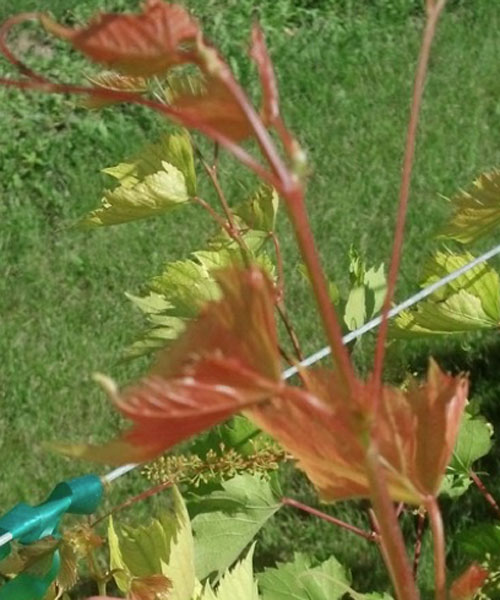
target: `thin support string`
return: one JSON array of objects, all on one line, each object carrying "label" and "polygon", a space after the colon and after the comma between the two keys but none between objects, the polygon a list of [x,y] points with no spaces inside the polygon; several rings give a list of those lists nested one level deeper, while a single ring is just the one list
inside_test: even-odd
[{"label": "thin support string", "polygon": [[[497,246],[456,270],[447,275],[436,282],[425,288],[391,309],[388,313],[388,319],[392,318],[425,298],[429,296],[442,287],[453,281],[479,264],[485,262],[494,256],[500,253],[500,245]],[[326,346],[302,361],[296,366],[291,367],[283,372],[283,379],[285,380],[296,374],[300,368],[309,366],[317,362],[331,353],[330,347]],[[358,329],[347,334],[342,339],[343,343],[346,344],[360,337],[380,324],[383,316],[379,315],[366,323]]]},{"label": "thin support string", "polygon": [[[425,288],[391,309],[388,314],[388,319],[392,318],[425,298],[429,296],[442,287],[453,281],[476,266],[499,254],[500,254],[500,244],[491,249],[465,265],[447,275],[436,282]],[[331,353],[331,348],[326,346],[302,361],[296,366],[291,367],[285,370],[282,375],[283,380],[287,380],[298,372],[299,368],[309,366],[317,362]],[[378,316],[368,322],[358,329],[346,335],[342,338],[343,343],[346,344],[360,337],[380,324],[382,320],[382,316]],[[138,464],[127,464],[112,471],[103,477],[103,480],[109,483],[115,480],[139,466]],[[2,539],[3,535],[0,539],[0,547],[2,544]]]}]

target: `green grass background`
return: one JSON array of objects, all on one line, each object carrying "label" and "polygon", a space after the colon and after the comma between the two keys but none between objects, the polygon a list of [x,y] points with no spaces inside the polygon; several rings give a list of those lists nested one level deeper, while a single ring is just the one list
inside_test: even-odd
[{"label": "green grass background", "polygon": [[[0,513],[19,501],[38,502],[60,479],[90,471],[89,465],[66,460],[41,449],[42,440],[64,439],[105,440],[115,432],[119,420],[90,377],[95,370],[109,374],[123,384],[144,372],[147,362],[119,363],[120,353],[142,326],[141,319],[124,296],[124,291],[138,292],[145,281],[161,270],[164,261],[183,256],[207,236],[211,224],[192,207],[160,219],[90,232],[73,227],[78,217],[98,204],[105,180],[98,171],[139,150],[145,142],[153,140],[163,126],[156,116],[131,106],[90,113],[76,106],[74,98],[0,90],[0,453]],[[313,170],[308,190],[308,206],[315,235],[329,276],[346,286],[349,246],[353,244],[375,263],[388,259],[393,234],[402,152],[414,69],[422,26],[420,2],[408,0],[339,1],[331,0],[194,0],[188,4],[203,21],[212,38],[226,52],[235,71],[252,93],[256,93],[255,74],[245,55],[251,18],[256,10],[264,28],[278,76],[284,116],[308,152]],[[450,196],[481,171],[500,164],[498,133],[500,126],[500,13],[497,0],[451,1],[436,38],[423,110],[398,296],[400,300],[415,290],[422,263],[436,245],[432,238],[449,211],[441,196]],[[332,552],[349,564],[364,586],[384,582],[380,570],[374,567],[374,553],[339,530],[283,510],[261,536],[259,559],[263,565],[302,549],[324,559]],[[432,344],[432,352],[448,369],[471,370],[473,397],[482,401],[485,413],[495,421],[499,386],[497,339],[491,334]],[[284,245],[289,307],[307,353],[324,344],[312,301],[296,269],[299,259],[283,212],[278,226]],[[33,64],[61,80],[80,81],[90,68],[79,56],[28,27],[12,38],[13,45]],[[67,24],[82,21],[100,7],[120,10],[137,7],[135,0],[40,1],[18,0],[16,10],[50,10]],[[404,368],[423,370],[431,345],[411,342],[391,347],[388,366],[393,374]],[[458,510],[449,506],[447,525],[455,530],[487,514],[472,492]],[[230,199],[241,199],[248,177],[229,160],[224,162],[223,181]],[[297,474],[287,480],[290,494],[314,504],[314,495]],[[145,485],[134,474],[114,486],[112,502]],[[363,522],[364,514],[342,504],[333,510],[350,521]],[[12,12],[12,3],[0,0],[0,20]],[[496,461],[485,461],[495,488]],[[0,74],[12,73],[5,63],[0,64]],[[370,340],[363,343],[368,357]]]}]

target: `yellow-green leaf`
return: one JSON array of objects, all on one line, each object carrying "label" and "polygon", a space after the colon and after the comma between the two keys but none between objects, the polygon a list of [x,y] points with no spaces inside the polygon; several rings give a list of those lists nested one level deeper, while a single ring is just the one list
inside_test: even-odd
[{"label": "yellow-green leaf", "polygon": [[207,584],[199,600],[259,600],[257,584],[254,578],[252,562],[255,545],[255,542],[250,548],[245,558],[238,563],[231,571],[226,571],[215,591]]},{"label": "yellow-green leaf", "polygon": [[172,512],[165,512],[148,524],[137,527],[122,526],[119,535],[115,530],[111,518],[108,528],[108,539],[110,551],[110,564],[116,583],[121,591],[129,594],[133,582],[139,579],[145,581],[154,575],[163,575],[169,581],[168,600],[190,600],[195,590],[195,576],[193,539],[190,522],[184,502],[178,490],[174,486],[173,491],[174,506]]},{"label": "yellow-green leaf", "polygon": [[453,239],[465,244],[472,242],[483,236],[493,232],[500,224],[500,170],[495,170],[491,172],[482,174],[474,181],[470,191],[463,191],[451,200],[455,211],[450,223],[441,231],[441,236]]},{"label": "yellow-green leaf", "polygon": [[196,582],[195,578],[194,547],[191,525],[185,504],[181,495],[175,486],[173,490],[174,502],[174,512],[168,521],[162,520],[164,527],[173,526],[170,542],[168,562],[162,564],[162,573],[172,582],[172,588],[169,594],[169,600],[191,600],[195,589]]},{"label": "yellow-green leaf", "polygon": [[[460,333],[482,329],[491,329],[500,326],[500,279],[497,273],[486,264],[480,264],[473,268],[433,294],[426,300],[418,304],[415,309],[404,311],[396,319],[390,333],[396,337],[405,337],[415,335],[430,335]],[[447,274],[467,264],[474,258],[470,253],[454,254],[446,251],[436,253],[426,266],[424,279],[421,286],[426,287]]]},{"label": "yellow-green leaf", "polygon": [[113,572],[113,576],[118,587],[121,591],[126,592],[130,586],[131,575],[124,562],[120,548],[120,543],[114,525],[112,517],[110,516],[108,526],[108,544],[110,556],[110,568]]},{"label": "yellow-green leaf", "polygon": [[158,143],[147,146],[138,156],[102,171],[117,180],[118,184],[115,188],[104,192],[101,207],[88,214],[83,220],[83,224],[89,226],[115,225],[153,216],[164,213],[187,201],[196,194],[196,179],[192,149],[187,132],[182,132],[178,134],[165,135]]},{"label": "yellow-green leaf", "polygon": [[267,232],[271,232],[274,230],[279,201],[278,195],[275,189],[269,186],[263,185],[246,201],[236,208],[235,212],[251,230],[255,230]]}]

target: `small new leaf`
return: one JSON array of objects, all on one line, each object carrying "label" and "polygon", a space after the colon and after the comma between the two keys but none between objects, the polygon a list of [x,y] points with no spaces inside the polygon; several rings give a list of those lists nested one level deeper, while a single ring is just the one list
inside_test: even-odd
[{"label": "small new leaf", "polygon": [[129,75],[146,77],[163,73],[172,67],[192,60],[194,43],[199,31],[198,26],[185,9],[179,5],[166,3],[159,0],[147,0],[142,14],[101,14],[90,22],[88,26],[74,29],[60,25],[45,15],[41,16],[42,23],[49,32],[70,42],[74,47],[92,60]]},{"label": "small new leaf", "polygon": [[500,224],[500,169],[480,175],[474,182],[470,191],[463,191],[451,200],[455,211],[451,221],[441,232],[441,236],[453,239],[464,244],[473,242],[480,238],[493,232]]}]

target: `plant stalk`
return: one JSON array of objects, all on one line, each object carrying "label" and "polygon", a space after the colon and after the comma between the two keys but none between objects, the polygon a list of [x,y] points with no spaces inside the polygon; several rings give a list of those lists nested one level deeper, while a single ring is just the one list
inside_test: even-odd
[{"label": "plant stalk", "polygon": [[444,530],[442,518],[438,503],[435,497],[431,497],[426,501],[426,506],[428,513],[433,537],[434,551],[435,594],[435,600],[447,600],[446,579],[446,564],[445,541]]},{"label": "plant stalk", "polygon": [[361,537],[369,541],[379,542],[379,535],[374,531],[366,531],[343,521],[298,501],[290,498],[285,497],[281,499],[281,503],[298,509],[308,513],[321,519],[336,525]]},{"label": "plant stalk", "polygon": [[408,557],[403,537],[392,501],[389,494],[384,473],[379,461],[379,453],[373,440],[367,450],[366,457],[367,473],[370,485],[372,503],[381,539],[382,553],[390,576],[393,583],[398,600],[419,600],[419,593],[417,589]]},{"label": "plant stalk", "polygon": [[374,383],[373,397],[377,407],[380,402],[382,382],[382,375],[385,353],[385,346],[388,330],[388,314],[393,298],[401,259],[406,219],[415,151],[416,136],[430,53],[438,20],[447,0],[438,0],[438,2],[428,7],[426,24],[424,29],[415,77],[412,103],[407,133],[399,197],[398,211],[388,278],[387,291],[382,311],[382,319],[377,339],[372,379]]}]

